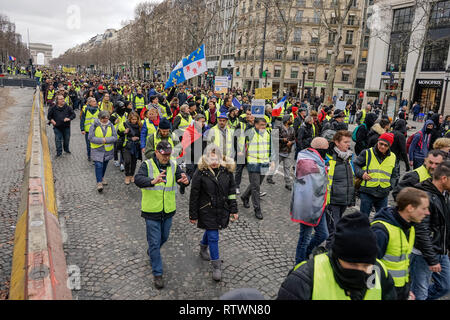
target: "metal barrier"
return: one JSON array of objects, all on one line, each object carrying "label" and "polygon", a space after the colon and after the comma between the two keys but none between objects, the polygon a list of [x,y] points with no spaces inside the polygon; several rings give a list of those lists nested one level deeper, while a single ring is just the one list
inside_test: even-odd
[{"label": "metal barrier", "polygon": [[24,88],[25,87],[29,87],[34,88],[38,85],[35,79],[25,78],[10,78],[0,77],[0,87],[11,86]]}]

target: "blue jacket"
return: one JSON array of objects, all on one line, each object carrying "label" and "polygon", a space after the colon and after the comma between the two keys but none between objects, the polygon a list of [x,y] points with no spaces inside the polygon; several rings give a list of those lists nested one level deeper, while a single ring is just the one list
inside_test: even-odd
[{"label": "blue jacket", "polygon": [[[140,140],[140,145],[141,149],[144,149],[146,146],[148,132],[147,123],[145,120],[141,129]],[[158,126],[154,125],[157,130],[158,128]]]},{"label": "blue jacket", "polygon": [[413,113],[415,114],[419,114],[421,109],[420,105],[419,104],[415,104],[413,107]]},{"label": "blue jacket", "polygon": [[426,134],[426,127],[431,124],[434,126],[434,122],[431,120],[427,120],[424,125],[422,129],[421,128],[422,135],[419,134],[415,134],[414,138],[412,140],[411,144],[409,148],[409,160],[413,162],[413,159],[425,159],[428,154],[430,146],[431,134],[432,133]]}]

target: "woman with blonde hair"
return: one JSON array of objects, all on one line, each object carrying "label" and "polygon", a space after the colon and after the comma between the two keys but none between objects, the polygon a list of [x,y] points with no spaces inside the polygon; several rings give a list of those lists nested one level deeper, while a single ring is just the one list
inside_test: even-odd
[{"label": "woman with blonde hair", "polygon": [[223,157],[221,149],[212,143],[205,150],[204,154],[200,160],[196,171],[193,176],[191,183],[191,191],[189,203],[189,219],[192,224],[197,224],[198,228],[206,230],[200,243],[200,257],[204,260],[211,262],[213,272],[212,276],[215,281],[221,281],[221,261],[219,255],[219,230],[227,228],[230,220],[233,222],[238,219],[238,208],[236,200],[236,187],[233,173],[235,169],[235,164],[232,159]]},{"label": "woman with blonde hair", "polygon": [[128,117],[128,120],[122,125],[124,126],[119,126],[118,133],[119,137],[123,138],[123,154],[125,170],[125,184],[128,185],[132,182],[134,182],[134,176],[136,168],[137,160],[142,160],[142,155],[140,147],[140,140],[142,125],[139,115],[135,112],[131,112]]},{"label": "woman with blonde hair", "polygon": [[442,151],[446,153],[449,153],[450,149],[450,138],[445,138],[439,138],[435,141],[433,145],[433,149],[441,150]]}]

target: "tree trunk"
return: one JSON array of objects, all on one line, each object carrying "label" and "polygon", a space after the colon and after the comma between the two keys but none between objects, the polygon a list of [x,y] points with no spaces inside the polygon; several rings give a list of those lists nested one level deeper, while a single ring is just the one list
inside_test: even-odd
[{"label": "tree trunk", "polygon": [[342,39],[342,23],[340,23],[338,27],[337,36],[336,35],[336,40],[333,47],[333,53],[331,54],[329,66],[329,73],[327,78],[327,82],[325,92],[324,103],[328,105],[332,103],[332,99],[334,90],[334,86],[336,67],[336,60],[339,54],[339,49],[340,43]]},{"label": "tree trunk", "polygon": [[278,97],[280,98],[284,96],[284,86],[286,70],[286,66],[287,50],[287,42],[285,42],[282,59],[281,75],[279,91]]},{"label": "tree trunk", "polygon": [[400,48],[400,56],[399,71],[397,88],[396,93],[396,103],[395,105],[393,119],[395,119],[399,110],[400,103],[401,99],[401,93],[402,73],[402,65],[404,61],[405,60],[403,56],[404,50],[404,45],[402,41]]}]

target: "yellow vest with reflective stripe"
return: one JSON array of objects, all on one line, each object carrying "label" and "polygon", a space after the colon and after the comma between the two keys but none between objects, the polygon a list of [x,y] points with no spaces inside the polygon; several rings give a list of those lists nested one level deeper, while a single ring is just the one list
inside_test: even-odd
[{"label": "yellow vest with reflective stripe", "polygon": [[100,111],[97,107],[96,110],[97,110],[93,115],[86,106],[85,111],[85,116],[84,127],[84,131],[88,133],[91,126],[98,117],[98,115]]},{"label": "yellow vest with reflective stripe", "polygon": [[366,110],[364,109],[362,109],[362,116],[360,120],[361,125],[363,123],[364,123],[366,116]]},{"label": "yellow vest with reflective stripe", "polygon": [[135,105],[136,110],[139,110],[139,114],[140,112],[145,106],[145,98],[143,97],[141,98],[137,97],[136,96],[135,101],[136,107]]},{"label": "yellow vest with reflective stripe", "polygon": [[158,103],[158,104],[160,107],[162,112],[162,116],[166,118],[168,120],[172,119],[173,115],[168,116],[167,114],[167,110],[165,106],[161,104]]},{"label": "yellow vest with reflective stripe", "polygon": [[[166,170],[166,182],[159,183],[152,187],[141,189],[142,194],[141,209],[143,212],[150,213],[158,213],[163,212],[167,214],[176,210],[176,182],[175,180],[176,166],[175,162],[171,160],[169,165]],[[148,176],[152,181],[161,173],[153,159],[149,160],[145,161],[148,171]]]},{"label": "yellow vest with reflective stripe", "polygon": [[[205,115],[206,121],[208,124],[210,117],[210,111],[209,109],[205,111]],[[220,115],[220,113],[218,109],[216,109],[216,122],[217,120]]]},{"label": "yellow vest with reflective stripe", "polygon": [[[367,170],[372,179],[368,181],[364,181],[364,187],[373,188],[380,186],[382,188],[388,188],[391,186],[390,179],[395,166],[396,158],[395,154],[392,151],[389,156],[385,158],[383,162],[380,164],[377,159],[374,153],[373,148],[371,148],[366,151],[366,165],[362,168],[365,172]],[[368,159],[369,151],[371,154],[371,159],[370,164],[368,169],[367,167]]]},{"label": "yellow vest with reflective stripe", "polygon": [[[101,126],[97,126],[95,130],[95,137],[100,138],[105,138],[112,137],[112,130],[110,126],[107,127],[106,135],[104,135],[102,130]],[[92,149],[100,148],[100,147],[104,146],[106,152],[113,150],[114,146],[113,144],[96,144],[91,142],[90,145]]]},{"label": "yellow vest with reflective stripe", "polygon": [[409,239],[407,239],[405,234],[402,229],[385,221],[379,220],[375,220],[371,225],[378,223],[383,224],[387,229],[389,236],[389,240],[384,257],[381,259],[391,275],[394,281],[395,287],[404,287],[409,281],[409,272],[410,260],[409,258],[413,248],[415,239],[415,227],[410,227]]},{"label": "yellow vest with reflective stripe", "polygon": [[[155,151],[157,146],[162,140],[160,137],[159,139],[156,131],[154,134],[153,132],[154,142],[154,149]],[[174,145],[173,140],[170,134],[168,138],[167,137],[167,142],[171,145],[172,149],[173,151],[174,149]],[[171,158],[176,158],[177,154],[176,156],[174,152],[172,152]]]},{"label": "yellow vest with reflective stripe", "polygon": [[[225,155],[229,157],[232,155],[233,147],[233,133],[231,129],[227,128],[226,131],[226,142],[225,140],[226,146],[225,153],[222,153]],[[214,134],[214,144],[219,147],[222,152],[224,151],[223,140],[223,136],[221,131],[218,127],[217,125],[210,130],[213,130]]]},{"label": "yellow vest with reflective stripe", "polygon": [[349,123],[349,119],[350,111],[348,109],[344,109],[345,118],[344,119],[344,123],[348,124]]},{"label": "yellow vest with reflective stripe", "polygon": [[[321,254],[314,257],[314,276],[313,285],[312,300],[352,300],[336,282],[329,258],[326,254]],[[375,283],[374,288],[368,289],[367,290],[363,300],[382,300],[382,294],[380,276],[375,272]]]},{"label": "yellow vest with reflective stripe", "polygon": [[[327,205],[330,203],[332,187],[334,175],[336,164],[336,160],[331,156],[327,154],[327,155],[329,159],[328,177],[327,194]],[[352,170],[353,175],[354,177],[354,171],[352,166],[350,166]]]},{"label": "yellow vest with reflective stripe", "polygon": [[270,135],[266,129],[262,137],[254,128],[254,134],[252,138],[248,143],[247,158],[247,162],[251,164],[266,163],[270,163]]},{"label": "yellow vest with reflective stripe", "polygon": [[155,125],[151,122],[150,121],[148,118],[144,118],[146,119],[144,120],[146,124],[147,128],[147,136],[151,135],[157,132],[157,127],[155,127]]},{"label": "yellow vest with reflective stripe", "polygon": [[187,122],[181,114],[178,114],[177,117],[181,118],[180,125],[179,123],[178,129],[180,130],[184,133],[185,131],[189,126],[191,124],[193,120],[191,116],[189,115]]},{"label": "yellow vest with reflective stripe", "polygon": [[69,105],[70,105],[70,99],[68,96],[64,98],[66,104]]},{"label": "yellow vest with reflective stripe", "polygon": [[414,170],[418,174],[419,178],[419,182],[422,182],[430,178],[432,178],[431,177],[428,171],[425,166],[426,165],[423,165],[418,168]]},{"label": "yellow vest with reflective stripe", "polygon": [[111,113],[110,114],[112,113],[114,109],[113,105],[114,104],[110,101],[106,103],[102,101],[101,103],[100,101],[99,109],[103,111],[107,111]]},{"label": "yellow vest with reflective stripe", "polygon": [[55,92],[55,90],[48,90],[47,99],[48,100],[52,100],[54,96]]}]

